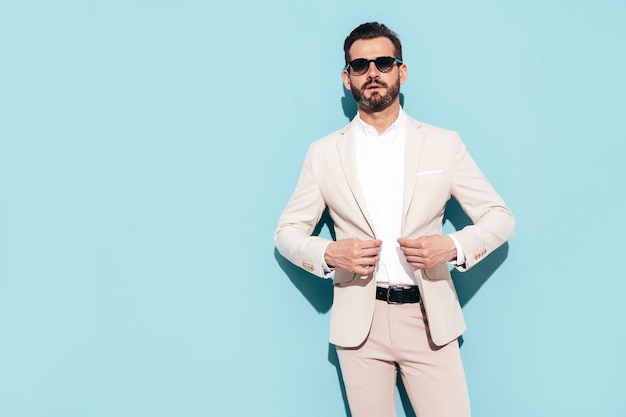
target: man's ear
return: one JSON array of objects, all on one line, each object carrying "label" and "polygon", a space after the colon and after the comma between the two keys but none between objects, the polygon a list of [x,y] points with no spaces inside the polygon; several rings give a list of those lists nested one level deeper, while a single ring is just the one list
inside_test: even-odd
[{"label": "man's ear", "polygon": [[408,67],[405,65],[407,64],[401,64],[399,68],[400,74],[400,81],[402,85],[406,80],[408,76]]},{"label": "man's ear", "polygon": [[351,85],[350,76],[347,70],[343,70],[342,75],[344,85],[347,90],[351,90]]}]

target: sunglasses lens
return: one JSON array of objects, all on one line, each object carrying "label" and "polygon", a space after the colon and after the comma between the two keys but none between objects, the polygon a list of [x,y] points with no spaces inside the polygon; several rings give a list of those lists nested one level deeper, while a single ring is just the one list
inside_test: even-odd
[{"label": "sunglasses lens", "polygon": [[365,59],[361,58],[351,61],[350,64],[351,67],[355,75],[361,75],[368,71],[369,65],[369,61]]},{"label": "sunglasses lens", "polygon": [[379,57],[375,60],[375,64],[379,71],[384,72],[389,72],[392,68],[395,61],[394,58],[390,57]]},{"label": "sunglasses lens", "polygon": [[377,57],[375,60],[368,60],[364,58],[359,58],[352,61],[348,64],[352,69],[352,70],[355,75],[361,75],[365,74],[369,70],[370,62],[374,62],[377,69],[381,72],[389,72],[393,67],[394,62],[396,62],[395,58],[387,56]]}]

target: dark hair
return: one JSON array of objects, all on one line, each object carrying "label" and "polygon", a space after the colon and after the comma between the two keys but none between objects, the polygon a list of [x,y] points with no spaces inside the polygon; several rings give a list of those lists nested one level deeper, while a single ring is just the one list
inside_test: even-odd
[{"label": "dark hair", "polygon": [[398,35],[383,24],[376,22],[369,22],[360,25],[351,32],[344,42],[344,51],[346,66],[349,64],[350,57],[349,56],[349,50],[353,43],[358,40],[367,40],[382,37],[388,38],[393,44],[395,48],[395,58],[402,60],[402,46]]}]

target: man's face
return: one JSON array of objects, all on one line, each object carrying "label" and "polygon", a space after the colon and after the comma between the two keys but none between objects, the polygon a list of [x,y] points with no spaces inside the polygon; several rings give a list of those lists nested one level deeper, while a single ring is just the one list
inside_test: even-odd
[{"label": "man's face", "polygon": [[[407,67],[403,64],[394,64],[390,72],[381,72],[372,61],[367,71],[361,75],[355,75],[351,68],[343,71],[343,79],[346,89],[351,91],[360,110],[367,112],[379,112],[386,109],[397,100],[401,84],[405,82],[407,75]],[[359,58],[370,60],[383,56],[395,57],[395,49],[391,41],[386,36],[368,40],[356,40],[348,50],[350,61]]]}]

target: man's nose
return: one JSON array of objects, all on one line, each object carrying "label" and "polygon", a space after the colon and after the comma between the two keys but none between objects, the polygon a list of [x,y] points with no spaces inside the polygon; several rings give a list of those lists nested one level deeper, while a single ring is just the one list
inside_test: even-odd
[{"label": "man's nose", "polygon": [[377,78],[380,76],[380,72],[376,66],[374,61],[370,61],[372,62],[369,62],[368,73],[367,71],[368,77],[369,78]]}]

